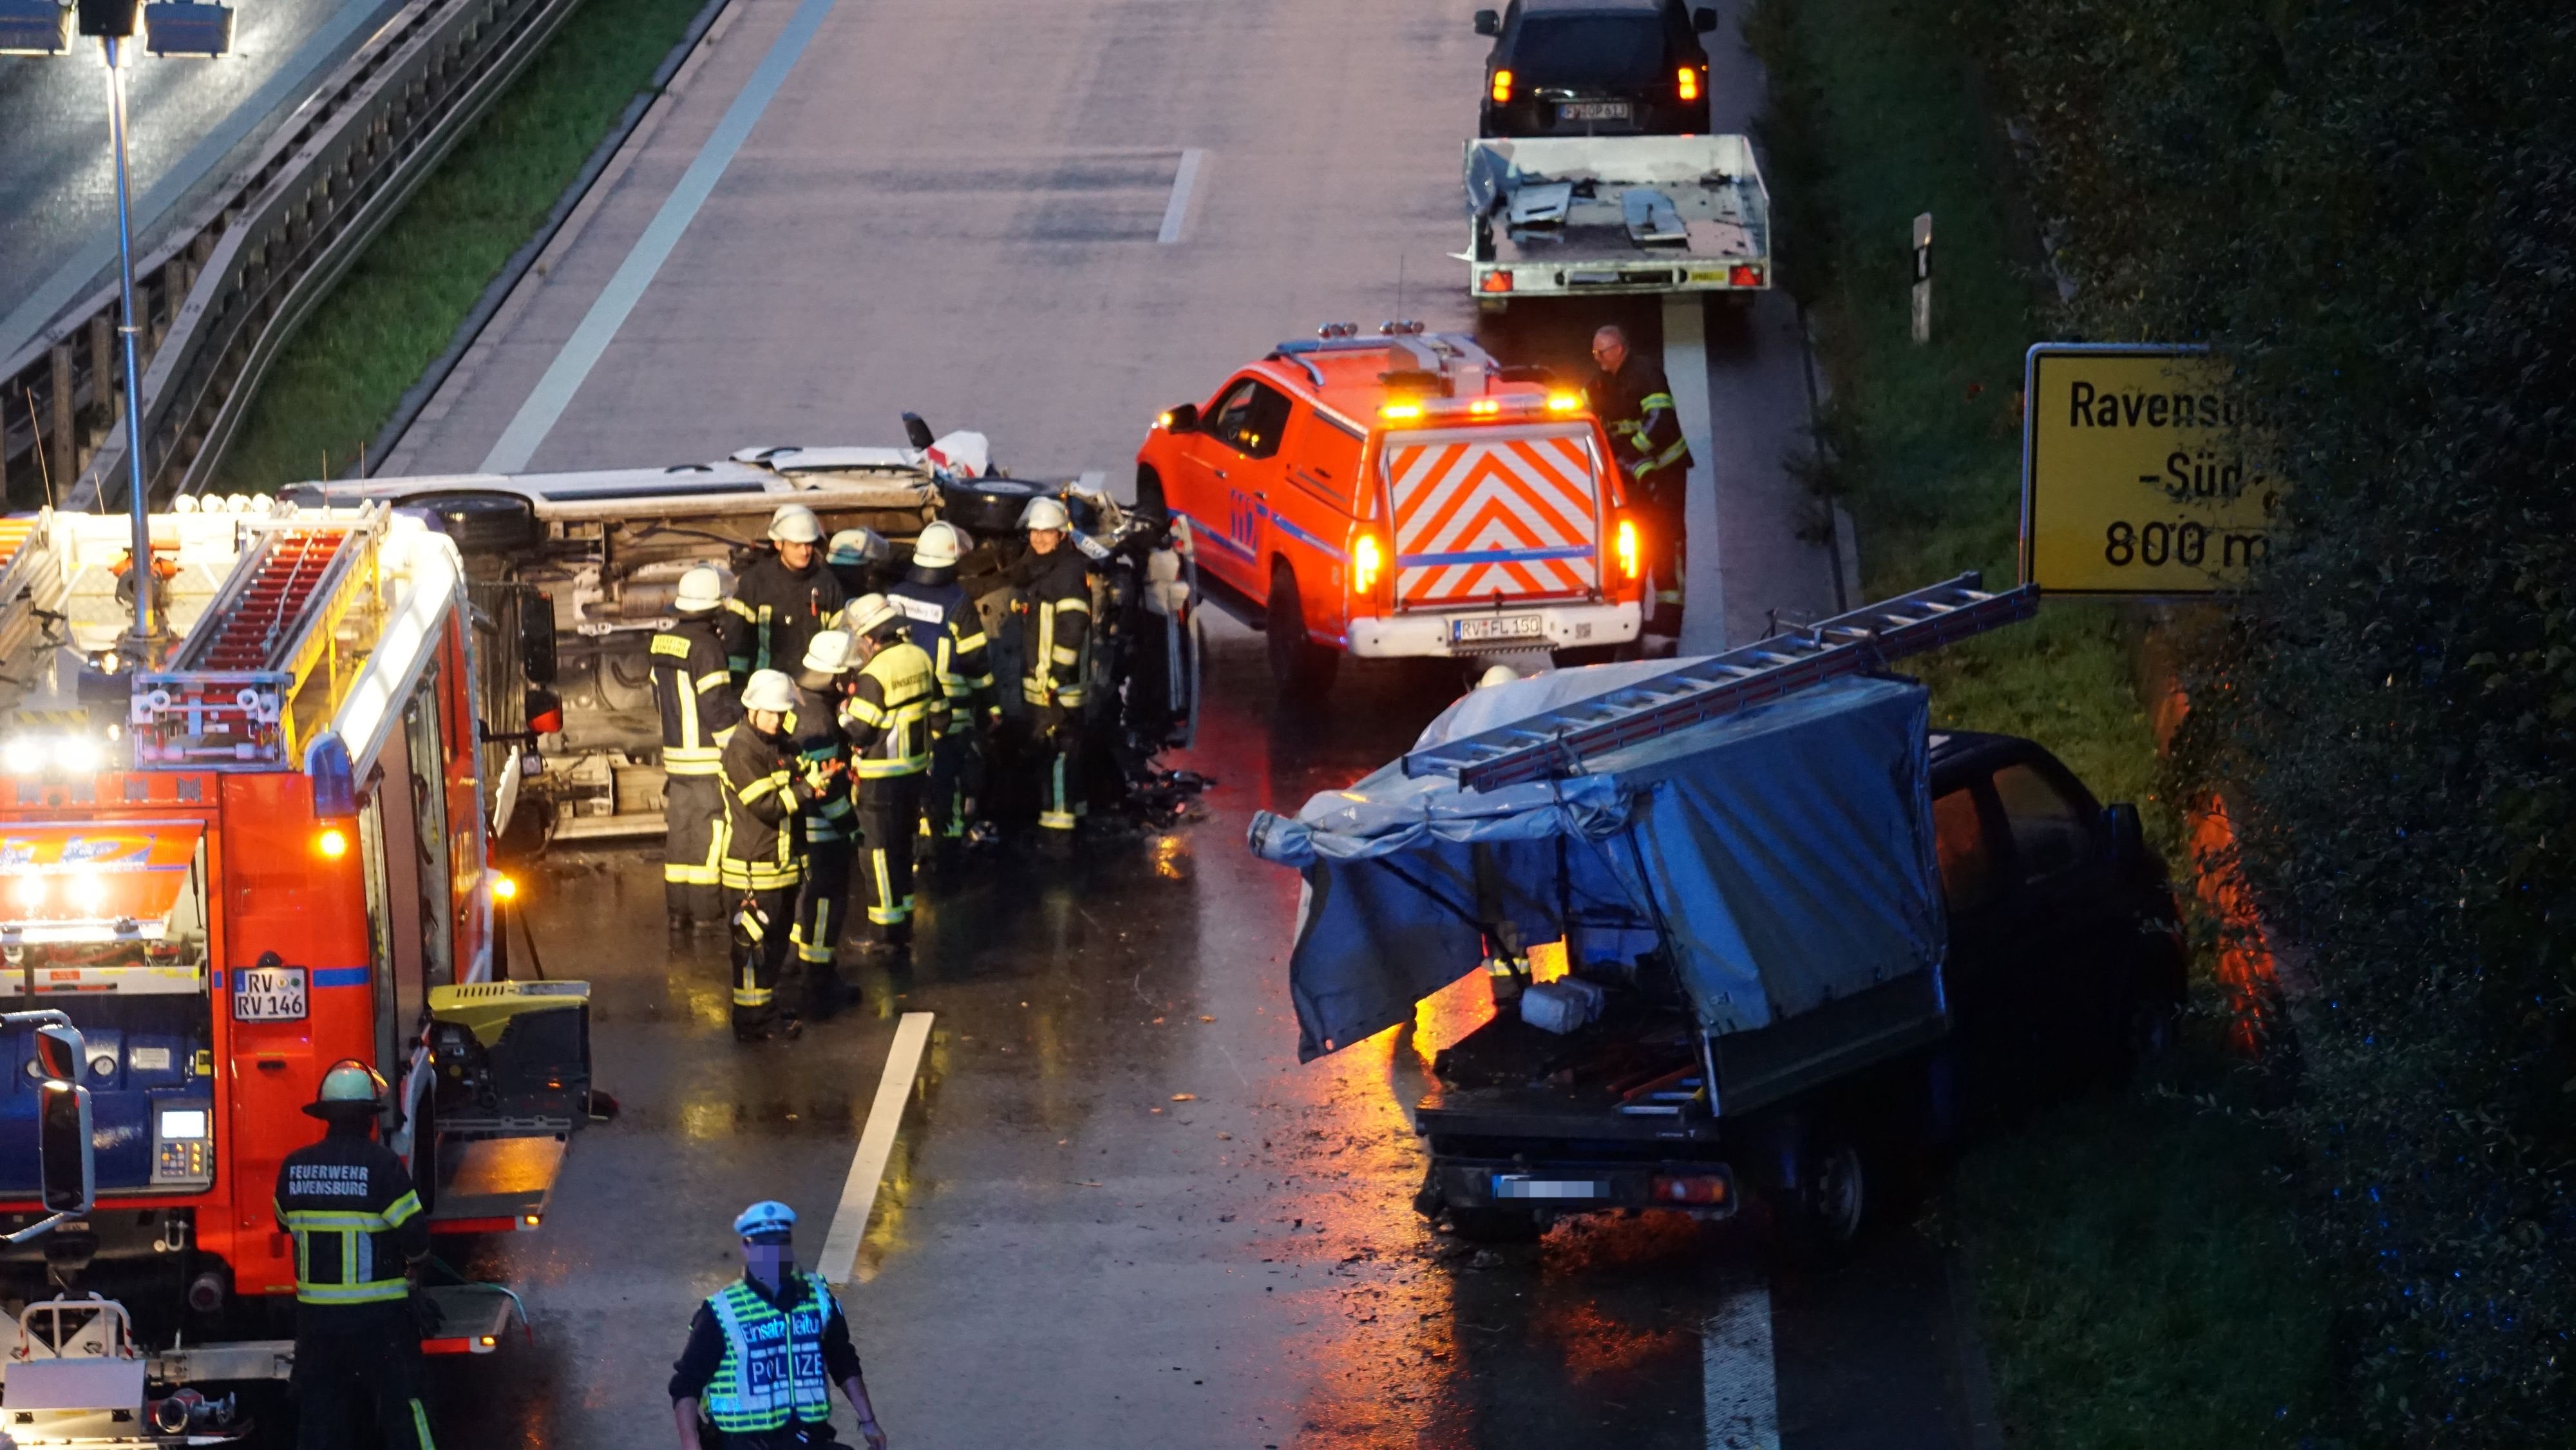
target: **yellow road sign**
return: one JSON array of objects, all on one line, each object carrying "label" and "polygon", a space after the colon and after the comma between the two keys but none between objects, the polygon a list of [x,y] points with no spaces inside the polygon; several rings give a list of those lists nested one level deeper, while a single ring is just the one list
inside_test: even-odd
[{"label": "yellow road sign", "polygon": [[2197,348],[2137,345],[2038,344],[2027,353],[2021,571],[2047,595],[2172,597],[2218,593],[2240,586],[2267,552],[2281,501],[2282,483],[2252,456],[2260,434],[2227,384],[2226,368]]}]

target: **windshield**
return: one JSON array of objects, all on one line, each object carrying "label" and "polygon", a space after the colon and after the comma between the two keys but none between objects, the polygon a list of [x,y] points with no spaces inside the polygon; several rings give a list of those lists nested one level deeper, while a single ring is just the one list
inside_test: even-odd
[{"label": "windshield", "polygon": [[1526,84],[1537,87],[1584,88],[1649,84],[1658,76],[1663,52],[1658,20],[1641,14],[1612,16],[1542,17],[1525,21],[1515,48],[1517,67]]}]

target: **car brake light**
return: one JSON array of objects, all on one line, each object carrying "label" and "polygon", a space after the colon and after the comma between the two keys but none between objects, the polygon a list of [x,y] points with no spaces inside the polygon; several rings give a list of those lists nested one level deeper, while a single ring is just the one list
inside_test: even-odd
[{"label": "car brake light", "polygon": [[1514,74],[1510,69],[1497,69],[1493,74],[1490,91],[1492,101],[1496,103],[1509,103],[1513,98]]},{"label": "car brake light", "polygon": [[1719,1205],[1728,1201],[1728,1182],[1722,1175],[1658,1175],[1652,1179],[1652,1198],[1659,1203],[1702,1205]]},{"label": "car brake light", "polygon": [[1763,285],[1763,269],[1758,265],[1738,264],[1731,267],[1729,271],[1729,285],[1735,287],[1759,287]]},{"label": "car brake light", "polygon": [[1700,82],[1695,68],[1686,65],[1679,68],[1677,72],[1679,99],[1686,102],[1695,101],[1700,98]]},{"label": "car brake light", "polygon": [[1497,270],[1484,275],[1480,283],[1481,290],[1488,293],[1508,293],[1514,289],[1514,275],[1508,271]]},{"label": "car brake light", "polygon": [[1614,553],[1622,578],[1633,581],[1640,576],[1640,549],[1638,532],[1634,520],[1623,516],[1617,521],[1614,533]]},{"label": "car brake light", "polygon": [[1380,544],[1374,535],[1365,533],[1358,536],[1354,543],[1352,553],[1352,586],[1354,594],[1367,595],[1373,593],[1382,569],[1383,558]]}]

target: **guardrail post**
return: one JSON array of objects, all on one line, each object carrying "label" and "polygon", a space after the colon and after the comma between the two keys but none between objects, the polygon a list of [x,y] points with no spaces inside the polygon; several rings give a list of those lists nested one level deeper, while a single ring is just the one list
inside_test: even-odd
[{"label": "guardrail post", "polygon": [[46,441],[52,453],[51,477],[60,481],[58,486],[67,490],[74,476],[77,445],[74,429],[75,417],[73,393],[73,353],[70,343],[60,342],[50,350],[53,424]]}]

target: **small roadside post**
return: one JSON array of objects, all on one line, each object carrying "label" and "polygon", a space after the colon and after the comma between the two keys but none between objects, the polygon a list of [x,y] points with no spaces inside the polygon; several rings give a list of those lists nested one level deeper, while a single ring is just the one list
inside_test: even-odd
[{"label": "small roadside post", "polygon": [[1911,337],[1916,344],[1928,344],[1931,333],[1931,282],[1932,214],[1919,214],[1912,222],[1914,266],[1911,294]]}]

